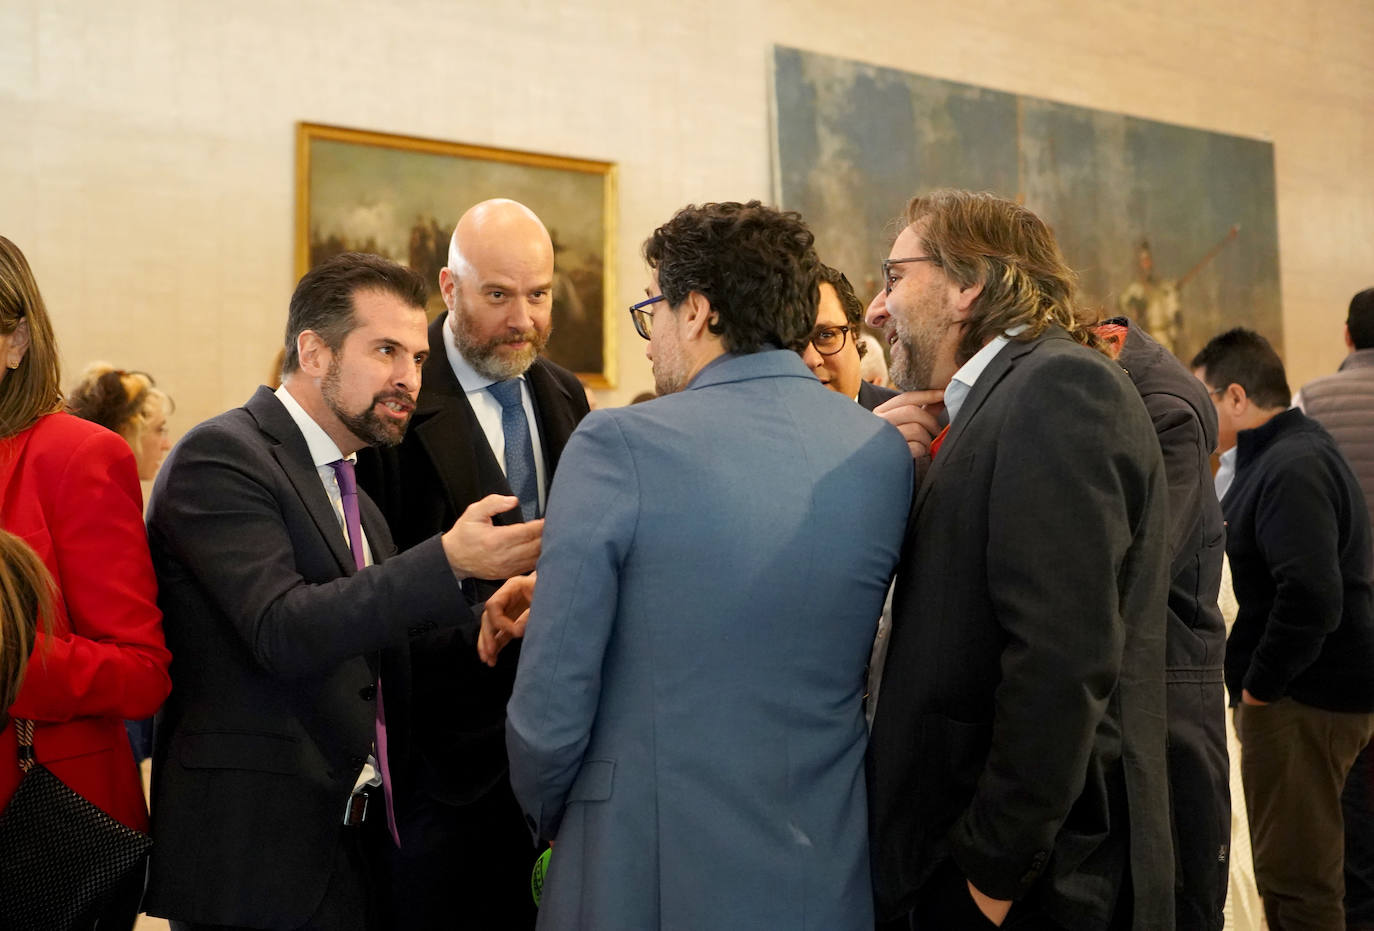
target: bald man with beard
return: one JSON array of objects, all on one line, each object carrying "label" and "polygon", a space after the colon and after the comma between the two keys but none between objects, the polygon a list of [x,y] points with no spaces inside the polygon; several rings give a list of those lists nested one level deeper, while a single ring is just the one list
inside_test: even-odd
[{"label": "bald man with beard", "polygon": [[[577,377],[540,356],[552,332],[554,249],[547,229],[529,207],[500,198],[476,204],[458,221],[439,283],[447,310],[428,327],[430,351],[410,431],[399,447],[379,451],[359,464],[359,481],[380,505],[401,551],[428,538],[472,502],[494,492],[519,497],[522,505],[495,519],[498,524],[542,519],[553,474],[566,441],[589,407]],[[481,663],[461,634],[414,631],[411,653],[414,685],[405,758],[391,761],[399,844],[391,863],[391,910],[396,928],[532,929],[535,915],[529,891],[529,871],[537,854],[509,784],[504,738],[505,707],[513,686],[519,643],[504,651],[492,669]],[[504,580],[465,579],[467,596],[482,601]]]}]

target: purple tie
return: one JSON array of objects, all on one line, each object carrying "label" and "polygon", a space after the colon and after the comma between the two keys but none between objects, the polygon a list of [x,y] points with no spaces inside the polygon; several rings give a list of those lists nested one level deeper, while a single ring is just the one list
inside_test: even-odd
[{"label": "purple tie", "polygon": [[[330,463],[336,475],[340,491],[349,543],[357,570],[364,569],[366,562],[362,538],[355,469],[354,464],[344,458]],[[387,745],[382,686],[379,676],[376,691],[377,709],[375,735],[376,755],[381,771],[388,828],[394,842],[399,848],[400,840],[395,820],[392,789],[387,760]]]}]

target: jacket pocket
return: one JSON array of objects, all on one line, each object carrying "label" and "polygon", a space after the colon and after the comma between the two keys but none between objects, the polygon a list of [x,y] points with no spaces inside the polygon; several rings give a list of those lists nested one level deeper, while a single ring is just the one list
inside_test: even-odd
[{"label": "jacket pocket", "polygon": [[606,801],[612,796],[613,778],[615,762],[610,760],[589,760],[584,762],[582,767],[569,792],[568,801]]}]

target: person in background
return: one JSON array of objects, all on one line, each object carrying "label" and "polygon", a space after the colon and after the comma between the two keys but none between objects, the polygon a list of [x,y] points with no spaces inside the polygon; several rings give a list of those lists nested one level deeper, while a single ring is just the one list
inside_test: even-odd
[{"label": "person in background", "polygon": [[895,391],[874,385],[861,377],[861,366],[869,347],[860,340],[864,307],[844,274],[829,265],[822,265],[816,322],[801,353],[803,361],[826,387],[855,401],[870,411],[896,395]]},{"label": "person in background", "polygon": [[[1305,384],[1293,399],[1293,404],[1325,427],[1350,465],[1361,486],[1371,518],[1374,524],[1374,287],[1358,292],[1350,301],[1342,339],[1349,351],[1338,371]],[[1367,746],[1354,763],[1342,797],[1346,835],[1345,908],[1348,931],[1371,931],[1374,927],[1374,750]]]},{"label": "person in background", "polygon": [[[142,500],[135,457],[128,444],[114,433],[62,411],[58,349],[43,300],[26,259],[12,241],[0,236],[0,478],[0,526],[32,546],[56,583],[50,633],[39,632],[35,638],[38,661],[31,664],[0,736],[0,806],[7,802],[19,782],[16,754],[14,719],[33,720],[35,757],[67,785],[120,822],[141,832],[150,829],[144,793],[122,721],[152,716],[168,695],[170,655],[164,642],[155,581],[142,519]],[[128,874],[99,913],[88,917],[91,928],[131,928],[143,889],[143,870]]]},{"label": "person in background", "polygon": [[152,376],[142,372],[117,369],[105,362],[95,362],[89,366],[67,396],[66,409],[74,415],[101,425],[123,437],[134,452],[141,481],[152,481],[165,455],[171,448],[167,420],[176,407],[166,393],[157,388]]},{"label": "person in background", "polygon": [[17,697],[40,623],[51,616],[53,607],[52,578],[35,552],[17,536],[0,529],[0,708],[8,708]]},{"label": "person in background", "polygon": [[1266,339],[1252,330],[1236,328],[1214,337],[1191,361],[1193,372],[1208,390],[1218,414],[1221,448],[1230,460],[1231,476],[1220,501],[1227,528],[1226,546],[1239,612],[1226,643],[1225,676],[1242,746],[1242,776],[1251,829],[1256,876],[1270,928],[1344,928],[1344,830],[1340,796],[1352,763],[1374,733],[1374,595],[1371,588],[1371,528],[1359,483],[1328,432],[1301,411],[1292,407],[1283,363]]},{"label": "person in background", "polygon": [[1223,673],[1226,630],[1218,605],[1226,533],[1213,485],[1209,459],[1218,442],[1217,414],[1203,386],[1177,358],[1134,322],[1120,316],[1096,327],[1109,355],[1117,359],[1143,399],[1158,438],[1168,482],[1170,581],[1167,604],[1166,678],[1169,782],[1175,845],[1175,931],[1222,931],[1227,892],[1230,837],[1230,802]]},{"label": "person in background", "polygon": [[888,365],[880,344],[876,338],[870,333],[863,333],[859,338],[860,345],[865,347],[862,357],[862,363],[860,369],[861,377],[867,382],[881,388],[892,388]]},{"label": "person in background", "polygon": [[[164,457],[171,447],[166,421],[175,408],[171,398],[156,386],[151,376],[143,372],[119,370],[105,361],[90,364],[74,388],[67,394],[66,407],[69,413],[102,426],[122,436],[134,452],[140,481],[152,481]],[[127,721],[126,726],[135,757],[140,763],[151,756],[152,721],[150,717],[137,721]]]}]

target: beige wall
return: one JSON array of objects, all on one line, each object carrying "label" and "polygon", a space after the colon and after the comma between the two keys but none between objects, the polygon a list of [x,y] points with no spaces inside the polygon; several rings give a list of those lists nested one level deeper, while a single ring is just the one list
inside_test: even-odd
[{"label": "beige wall", "polygon": [[[770,196],[768,51],[776,42],[999,89],[1275,141],[1287,359],[1295,384],[1335,367],[1343,353],[1338,333],[1349,296],[1374,282],[1374,9],[1369,0],[1311,0],[1305,4],[1228,0],[968,0],[961,4],[880,0],[855,7],[816,0],[708,0],[699,4],[635,0],[388,0],[211,3],[204,0],[7,0],[0,4],[0,230],[28,252],[56,321],[69,380],[90,358],[151,370],[179,401],[175,432],[242,400],[262,378],[278,343],[293,277],[294,123],[303,120],[619,162],[618,308],[634,299],[645,283],[637,245],[654,226],[687,201]],[[651,383],[639,340],[617,310],[620,385],[602,400],[619,404]],[[894,211],[910,191],[893,190]]]}]

